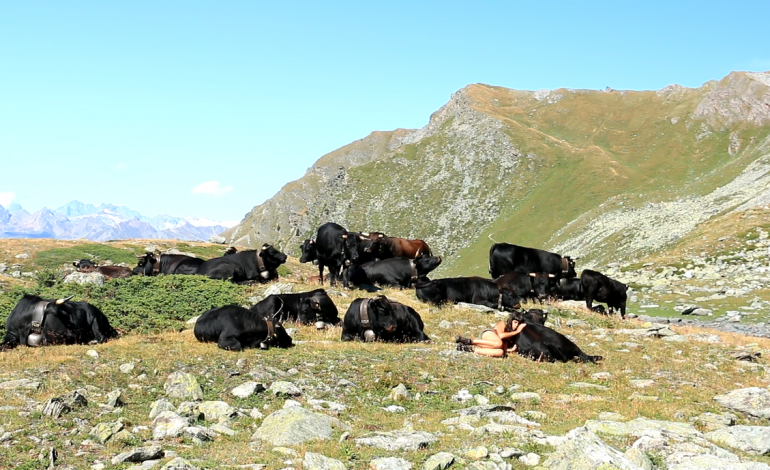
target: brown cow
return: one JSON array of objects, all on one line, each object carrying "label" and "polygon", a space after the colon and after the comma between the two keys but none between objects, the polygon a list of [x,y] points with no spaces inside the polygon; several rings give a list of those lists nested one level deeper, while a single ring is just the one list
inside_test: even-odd
[{"label": "brown cow", "polygon": [[86,273],[97,272],[109,279],[120,278],[126,278],[133,275],[131,268],[119,266],[98,266],[89,260],[82,260],[73,262],[73,266],[75,266],[78,272]]},{"label": "brown cow", "polygon": [[424,240],[416,239],[413,240],[396,237],[380,236],[376,241],[374,250],[376,250],[377,258],[382,259],[398,257],[403,257],[411,259],[415,259],[421,254],[432,255],[431,249]]}]

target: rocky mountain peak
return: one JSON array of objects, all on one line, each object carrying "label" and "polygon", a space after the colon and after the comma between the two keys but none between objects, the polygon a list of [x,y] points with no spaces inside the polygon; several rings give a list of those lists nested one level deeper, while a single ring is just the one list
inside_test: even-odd
[{"label": "rocky mountain peak", "polygon": [[698,105],[692,115],[692,119],[701,119],[714,129],[721,131],[739,123],[747,123],[758,126],[770,125],[770,72],[755,73],[741,72],[733,72],[713,86]]}]

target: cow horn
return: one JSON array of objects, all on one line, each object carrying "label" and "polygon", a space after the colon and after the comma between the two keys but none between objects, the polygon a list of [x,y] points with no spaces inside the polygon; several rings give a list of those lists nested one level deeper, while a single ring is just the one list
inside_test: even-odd
[{"label": "cow horn", "polygon": [[532,277],[536,277],[536,273],[529,273],[529,276]]},{"label": "cow horn", "polygon": [[380,234],[379,233],[378,238],[384,238],[384,234]]},{"label": "cow horn", "polygon": [[310,244],[314,244],[316,240],[314,239],[310,239]]},{"label": "cow horn", "polygon": [[347,239],[347,234],[343,234],[342,233],[341,238],[346,239]]},{"label": "cow horn", "polygon": [[556,277],[556,276],[552,274],[548,274],[549,279],[550,278],[552,278]]},{"label": "cow horn", "polygon": [[366,238],[365,236],[361,235],[359,237],[360,240],[365,240]]},{"label": "cow horn", "polygon": [[418,249],[415,255],[415,257],[419,257],[420,255],[421,249]]},{"label": "cow horn", "polygon": [[75,295],[71,295],[71,296],[65,298],[59,299],[58,298],[55,302],[56,305],[60,305],[64,304],[67,301],[72,299]]},{"label": "cow horn", "polygon": [[142,255],[142,256],[134,254],[134,256],[138,259],[142,259],[147,255]]},{"label": "cow horn", "polygon": [[361,235],[367,237],[368,237],[371,235],[367,232],[361,232]]}]

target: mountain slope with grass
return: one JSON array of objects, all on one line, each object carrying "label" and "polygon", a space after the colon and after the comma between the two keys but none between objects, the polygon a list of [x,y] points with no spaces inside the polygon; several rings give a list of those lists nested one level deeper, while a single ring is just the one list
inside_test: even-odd
[{"label": "mountain slope with grass", "polygon": [[240,224],[223,233],[229,243],[256,246],[268,240],[291,252],[321,224],[333,220],[352,230],[376,230],[399,236],[422,238],[446,258],[442,274],[485,274],[489,245],[502,241],[550,249],[581,258],[584,266],[648,256],[671,248],[700,225],[770,201],[770,73],[733,72],[722,80],[709,82],[696,89],[673,85],[658,91],[579,90],[565,89],[530,92],[478,84],[459,89],[422,129],[377,132],[321,158],[304,177],[285,186],[276,196],[253,209]]}]

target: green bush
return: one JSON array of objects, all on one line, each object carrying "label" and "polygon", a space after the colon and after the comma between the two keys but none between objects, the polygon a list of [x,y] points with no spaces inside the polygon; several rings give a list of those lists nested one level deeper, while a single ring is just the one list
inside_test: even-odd
[{"label": "green bush", "polygon": [[108,318],[112,326],[129,332],[146,333],[155,333],[163,331],[178,331],[184,328],[185,321],[212,308],[232,304],[248,304],[247,287],[224,281],[210,279],[203,276],[161,276],[154,277],[135,276],[124,279],[116,279],[108,281],[102,286],[57,283],[50,287],[39,284],[29,289],[15,288],[0,294],[0,334],[4,335],[6,319],[20,298],[26,293],[38,295],[44,298],[62,298],[75,294],[74,300],[89,302],[101,309]]},{"label": "green bush", "polygon": [[59,268],[64,264],[71,264],[73,261],[83,259],[90,259],[98,261],[109,260],[116,264],[125,263],[133,267],[137,262],[135,254],[143,254],[142,250],[123,248],[119,248],[99,243],[87,243],[67,248],[56,248],[39,252],[34,259],[34,263],[36,267],[44,269],[55,269]]}]

